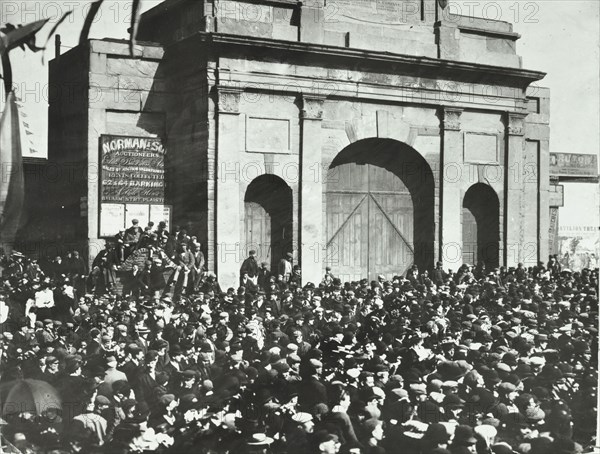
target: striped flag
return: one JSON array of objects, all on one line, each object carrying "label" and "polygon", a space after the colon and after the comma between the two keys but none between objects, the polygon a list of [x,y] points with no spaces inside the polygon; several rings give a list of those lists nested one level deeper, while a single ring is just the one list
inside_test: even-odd
[{"label": "striped flag", "polygon": [[5,253],[10,254],[20,225],[24,195],[24,181],[22,155],[22,141],[21,121],[14,93],[12,91],[7,98],[3,114],[0,120],[0,247],[4,247]]}]

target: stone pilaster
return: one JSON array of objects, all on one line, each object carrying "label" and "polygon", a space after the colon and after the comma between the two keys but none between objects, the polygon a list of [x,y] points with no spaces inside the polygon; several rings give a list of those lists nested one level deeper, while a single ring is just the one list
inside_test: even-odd
[{"label": "stone pilaster", "polygon": [[441,200],[440,219],[441,225],[440,256],[444,269],[452,268],[455,272],[462,263],[462,227],[461,223],[462,205],[460,184],[463,170],[463,137],[460,120],[462,109],[448,107],[443,110],[442,132],[441,185]]},{"label": "stone pilaster", "polygon": [[552,252],[554,243],[549,243],[546,233],[550,231],[551,225],[551,211],[547,209],[550,205],[549,201],[550,181],[549,167],[550,163],[549,154],[549,140],[540,141],[539,166],[539,233],[539,260],[546,261]]},{"label": "stone pilaster", "polygon": [[323,260],[326,249],[323,227],[323,179],[326,175],[322,168],[322,140],[321,125],[323,114],[324,97],[318,97],[305,95],[302,99],[301,121],[302,145],[300,158],[301,162],[300,216],[300,260],[304,282],[313,282],[317,286],[322,277]]},{"label": "stone pilaster", "polygon": [[241,244],[239,187],[241,171],[240,166],[240,154],[242,150],[239,109],[241,90],[227,87],[218,87],[217,123],[218,133],[215,174],[216,178],[216,253],[215,262],[217,276],[222,288],[232,287],[237,288],[239,281],[239,271],[241,256],[241,251],[245,249]]},{"label": "stone pilaster", "polygon": [[505,265],[510,267],[522,262],[525,250],[524,239],[524,223],[521,218],[526,208],[523,204],[524,171],[525,133],[525,114],[517,113],[508,113],[506,124],[507,130],[506,151],[507,155],[506,164],[506,202],[505,216],[506,224],[505,233],[506,237],[505,252]]},{"label": "stone pilaster", "polygon": [[455,23],[441,20],[435,24],[434,29],[436,34],[438,50],[438,57],[443,59],[456,60],[460,58],[460,31]]},{"label": "stone pilaster", "polygon": [[300,12],[299,41],[304,42],[318,44],[323,44],[324,38],[324,24],[326,19],[325,17],[324,0],[315,0],[313,1],[301,3]]}]

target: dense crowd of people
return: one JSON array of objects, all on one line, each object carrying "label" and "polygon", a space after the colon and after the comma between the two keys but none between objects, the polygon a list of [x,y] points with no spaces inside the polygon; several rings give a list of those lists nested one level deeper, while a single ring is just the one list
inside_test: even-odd
[{"label": "dense crowd of people", "polygon": [[321,283],[302,283],[300,268],[286,255],[274,273],[251,252],[240,268],[240,287],[222,290],[214,276],[206,271],[199,241],[177,227],[171,234],[164,224],[142,228],[136,223],[118,234],[94,260],[90,270],[77,252],[40,264],[17,252],[4,258],[1,295],[0,390],[2,444],[15,452],[92,453],[166,452],[226,453],[503,454],[576,454],[595,445],[597,412],[598,270],[563,271],[555,257],[535,267],[497,268],[463,265],[455,272],[445,271],[439,262],[433,270],[420,270],[414,265],[405,276],[342,283],[328,268]]}]

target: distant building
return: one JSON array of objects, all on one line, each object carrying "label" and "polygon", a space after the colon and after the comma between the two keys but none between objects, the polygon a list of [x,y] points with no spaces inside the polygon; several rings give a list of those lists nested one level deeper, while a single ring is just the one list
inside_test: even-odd
[{"label": "distant building", "polygon": [[[405,1],[349,0],[302,2],[287,0],[243,0],[233,1],[167,0],[142,16],[134,58],[130,57],[127,41],[91,40],[50,62],[50,84],[57,91],[50,104],[49,161],[75,170],[52,191],[62,224],[73,225],[72,237],[62,239],[95,251],[100,243],[137,216],[141,223],[166,219],[198,235],[207,256],[208,266],[226,286],[236,284],[239,266],[251,248],[273,267],[289,251],[302,268],[304,281],[319,281],[326,265],[344,280],[404,273],[414,262],[423,270],[438,260],[455,270],[463,263],[485,262],[488,266],[532,264],[548,259],[550,218],[549,135],[549,90],[530,86],[544,77],[542,72],[523,69],[515,48],[519,37],[509,23],[452,15],[434,0]],[[160,139],[145,142],[134,138]]]}]

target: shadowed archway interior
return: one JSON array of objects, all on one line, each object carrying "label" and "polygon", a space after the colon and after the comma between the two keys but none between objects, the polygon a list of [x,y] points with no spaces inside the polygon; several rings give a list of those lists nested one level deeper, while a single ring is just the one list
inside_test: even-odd
[{"label": "shadowed archway interior", "polygon": [[293,235],[292,228],[292,190],[279,176],[268,174],[255,178],[248,187],[245,194],[245,212],[244,221],[245,243],[242,248],[246,254],[253,249],[257,251],[257,262],[267,262],[271,270],[276,270],[278,262],[288,252],[292,252]]},{"label": "shadowed archway interior", "polygon": [[329,169],[325,193],[327,252],[325,263],[342,278],[354,280],[366,277],[373,280],[380,274],[390,277],[405,273],[411,265],[417,264],[421,270],[430,268],[433,263],[434,225],[434,181],[432,171],[423,157],[413,148],[399,141],[388,139],[371,138],[358,141],[343,149],[334,159]]},{"label": "shadowed archway interior", "polygon": [[494,190],[489,185],[478,183],[470,187],[463,198],[463,231],[462,235],[463,241],[463,263],[476,264],[483,262],[488,269],[499,266],[499,200]]}]

